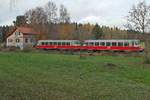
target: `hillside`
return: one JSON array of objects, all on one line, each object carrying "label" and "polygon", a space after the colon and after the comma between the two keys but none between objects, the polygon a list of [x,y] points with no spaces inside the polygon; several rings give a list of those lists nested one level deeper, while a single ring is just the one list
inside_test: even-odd
[{"label": "hillside", "polygon": [[149,65],[143,64],[142,58],[138,57],[109,56],[88,57],[84,59],[79,59],[79,56],[75,55],[74,56],[70,55],[44,54],[46,53],[0,53],[0,99],[3,100],[62,100],[110,100],[149,100],[150,96],[150,70]]}]

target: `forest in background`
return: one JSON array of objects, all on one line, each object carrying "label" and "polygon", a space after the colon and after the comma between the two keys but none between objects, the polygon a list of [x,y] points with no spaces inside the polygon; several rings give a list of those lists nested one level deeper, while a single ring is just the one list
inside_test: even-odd
[{"label": "forest in background", "polygon": [[0,26],[0,40],[1,42],[5,42],[8,35],[12,33],[17,27],[26,27],[33,28],[33,29],[42,34],[37,38],[40,39],[66,39],[64,40],[73,39],[77,40],[92,39],[137,39],[144,40],[145,38],[149,39],[149,34],[142,34],[143,32],[139,30],[133,29],[128,25],[128,30],[123,30],[117,27],[102,26],[97,24],[89,24],[91,23],[84,24],[73,22],[72,23],[70,15],[67,9],[64,5],[60,5],[59,10],[58,8],[54,2],[50,1],[47,4],[41,7],[37,7],[26,11],[24,15],[17,16],[15,21],[13,21],[13,25],[9,26]]}]

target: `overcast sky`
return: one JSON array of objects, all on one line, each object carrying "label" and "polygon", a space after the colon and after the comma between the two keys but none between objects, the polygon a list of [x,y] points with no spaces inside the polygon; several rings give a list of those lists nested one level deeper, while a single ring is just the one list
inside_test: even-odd
[{"label": "overcast sky", "polygon": [[[73,21],[79,22],[82,23],[87,23],[89,22],[93,24],[95,23],[99,23],[100,25],[117,26],[122,27],[126,22],[126,17],[124,16],[127,16],[130,8],[131,8],[133,4],[137,4],[137,3],[142,0],[53,0],[57,5],[58,7],[60,4],[64,4],[67,7]],[[17,2],[17,4],[13,3],[15,4],[15,8],[12,9],[14,10],[10,10],[10,0],[0,0],[0,25],[2,25],[11,24],[12,22],[18,14],[19,15],[24,14],[25,11],[31,8],[35,8],[37,6],[41,6],[47,3],[50,0],[11,0]],[[146,0],[147,3],[150,4],[150,0]]]}]

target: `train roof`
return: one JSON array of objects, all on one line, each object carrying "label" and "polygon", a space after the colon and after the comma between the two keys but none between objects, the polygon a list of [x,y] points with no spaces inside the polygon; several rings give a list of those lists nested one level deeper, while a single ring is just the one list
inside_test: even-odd
[{"label": "train roof", "polygon": [[[84,42],[114,42],[118,41],[119,42],[132,41],[141,41],[137,39],[110,39],[112,40],[108,39],[102,39],[100,40],[84,40]],[[79,40],[39,40],[39,42],[79,42]]]},{"label": "train roof", "polygon": [[110,40],[106,39],[102,39],[100,40],[85,40],[85,42],[104,42],[102,41],[107,42],[114,42],[118,41],[118,42],[131,41],[141,41],[137,39],[112,39]]},{"label": "train roof", "polygon": [[77,42],[79,40],[39,40],[39,42]]}]

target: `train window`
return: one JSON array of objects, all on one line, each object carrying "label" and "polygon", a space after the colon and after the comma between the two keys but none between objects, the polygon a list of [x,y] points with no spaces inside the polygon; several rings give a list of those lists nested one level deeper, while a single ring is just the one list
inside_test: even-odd
[{"label": "train window", "polygon": [[101,42],[100,44],[101,46],[105,46],[105,42]]},{"label": "train window", "polygon": [[45,45],[48,45],[48,42],[45,42]]},{"label": "train window", "polygon": [[49,45],[52,45],[52,42],[49,42]]},{"label": "train window", "polygon": [[53,45],[57,45],[57,42],[53,42]]},{"label": "train window", "polygon": [[135,41],[135,45],[139,45],[139,42],[137,41]]},{"label": "train window", "polygon": [[92,42],[90,42],[89,45],[92,46],[95,44]]},{"label": "train window", "polygon": [[111,43],[110,42],[106,42],[106,46],[111,46]]},{"label": "train window", "polygon": [[124,45],[125,46],[129,46],[129,42],[125,42]]},{"label": "train window", "polygon": [[58,42],[59,47],[61,44],[61,42]]},{"label": "train window", "polygon": [[87,46],[87,43],[83,43],[83,46]]},{"label": "train window", "polygon": [[88,42],[87,43],[86,41],[85,46],[88,46]]},{"label": "train window", "polygon": [[70,45],[75,45],[75,42],[70,42]]},{"label": "train window", "polygon": [[123,46],[123,42],[118,42],[118,46]]},{"label": "train window", "polygon": [[80,45],[80,42],[78,41],[74,41],[76,42],[72,42],[71,45],[76,45],[76,46]]},{"label": "train window", "polygon": [[112,46],[117,46],[117,43],[116,42],[112,42]]},{"label": "train window", "polygon": [[97,42],[96,41],[95,46],[99,46],[99,42]]},{"label": "train window", "polygon": [[43,42],[40,44],[45,45],[45,43]]},{"label": "train window", "polygon": [[67,43],[63,42],[62,41],[62,45],[65,45]]},{"label": "train window", "polygon": [[67,42],[66,45],[70,45],[70,42]]},{"label": "train window", "polygon": [[135,43],[133,42],[135,41],[132,41],[132,45],[133,47]]},{"label": "train window", "polygon": [[52,42],[49,42],[49,45],[52,45]]},{"label": "train window", "polygon": [[81,43],[78,41],[72,43],[79,45]]}]

